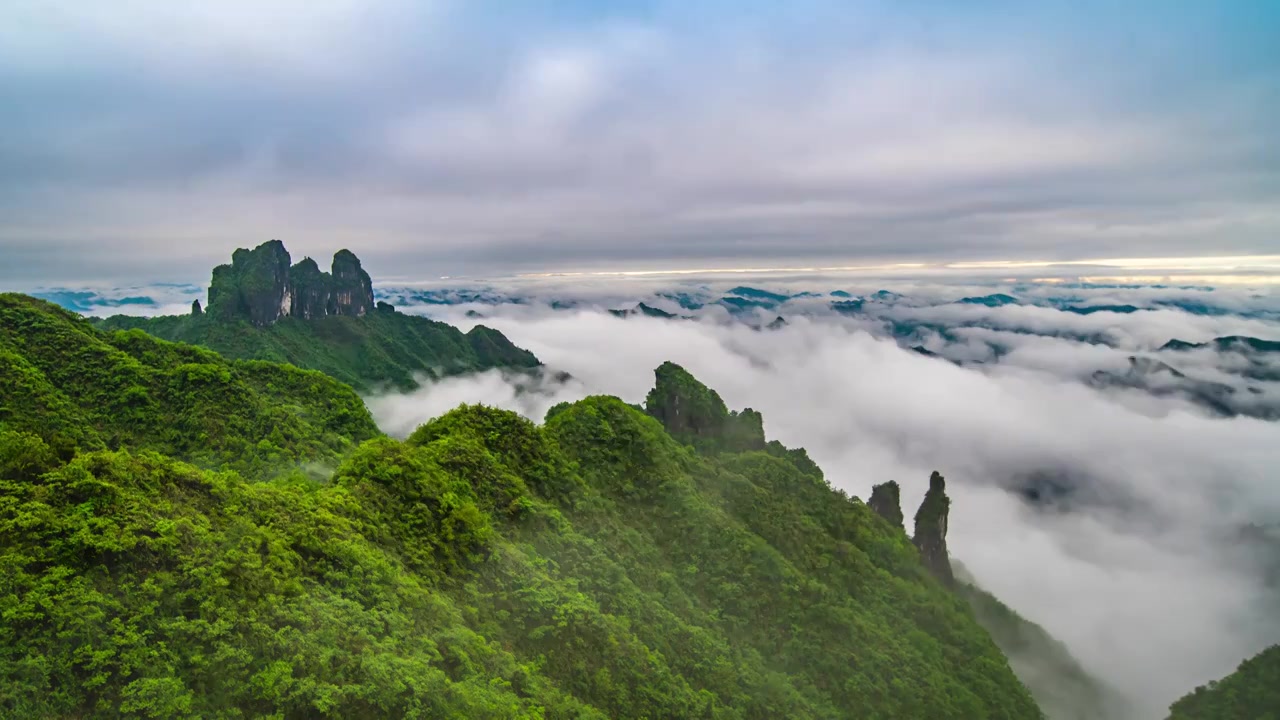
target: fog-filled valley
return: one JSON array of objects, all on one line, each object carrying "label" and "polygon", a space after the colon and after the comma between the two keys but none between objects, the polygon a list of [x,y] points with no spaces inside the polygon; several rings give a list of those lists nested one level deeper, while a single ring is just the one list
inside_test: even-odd
[{"label": "fog-filled valley", "polygon": [[[495,372],[428,383],[416,392],[373,395],[367,402],[383,430],[399,435],[464,401],[511,408],[537,421],[556,402],[598,393],[643,400],[654,366],[672,359],[721,392],[729,406],[760,410],[769,436],[808,450],[833,485],[865,499],[873,485],[893,478],[903,486],[905,508],[918,504],[933,468],[946,472],[953,497],[950,550],[983,587],[1064,642],[1089,671],[1113,684],[1138,708],[1136,717],[1157,717],[1187,689],[1229,673],[1239,661],[1280,640],[1280,484],[1280,425],[1274,424],[1280,348],[1212,344],[1219,337],[1280,338],[1277,297],[1265,290],[1045,284],[872,284],[833,292],[831,283],[761,283],[749,288],[707,285],[651,286],[628,298],[617,283],[596,295],[531,292],[481,296],[482,302],[413,304],[414,291],[391,292],[405,312],[427,314],[464,327],[483,321],[573,379],[534,383]],[[1133,356],[1174,367],[1167,384],[1099,380],[1130,377]],[[1224,404],[1203,400],[1195,383],[1214,383]],[[760,305],[743,309],[719,298],[745,298]],[[1179,350],[1165,347],[1174,340],[1205,346]],[[624,312],[639,305],[665,313]]]},{"label": "fog-filled valley", "polygon": [[301,720],[1280,720],[1280,27],[1280,1],[991,3],[354,0],[0,1],[0,681],[0,719]]},{"label": "fog-filled valley", "polygon": [[[535,278],[472,284],[439,282],[378,286],[376,295],[404,314],[428,316],[466,330],[483,323],[539,358],[547,370],[533,375],[498,369],[458,376],[419,375],[417,389],[372,388],[364,397],[380,428],[398,438],[465,402],[512,409],[538,423],[555,404],[604,393],[639,403],[652,384],[652,368],[672,360],[721,393],[729,407],[760,410],[768,437],[808,451],[833,486],[866,500],[873,485],[895,479],[903,489],[903,507],[918,505],[933,469],[947,474],[951,496],[950,551],[980,585],[1063,643],[1088,671],[1124,696],[1134,717],[1155,718],[1187,690],[1230,673],[1238,663],[1280,639],[1280,456],[1280,299],[1269,286],[1092,282],[1060,277],[1018,282],[986,277],[856,277],[791,275],[786,277]],[[195,286],[37,293],[90,314],[164,314],[187,305]]]}]

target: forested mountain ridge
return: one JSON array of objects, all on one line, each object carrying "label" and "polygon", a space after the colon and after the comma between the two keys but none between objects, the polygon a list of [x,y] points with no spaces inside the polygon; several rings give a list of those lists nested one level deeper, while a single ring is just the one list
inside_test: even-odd
[{"label": "forested mountain ridge", "polygon": [[344,249],[335,254],[331,272],[322,272],[310,257],[290,266],[290,255],[279,241],[269,241],[252,250],[237,249],[232,263],[213,270],[207,310],[196,303],[190,315],[149,318],[119,315],[98,322],[103,329],[139,329],[163,339],[205,346],[231,358],[281,362],[323,372],[363,392],[386,385],[401,389],[416,388],[418,377],[436,377],[494,368],[533,369],[541,365],[530,352],[517,347],[498,331],[480,325],[465,334],[448,324],[397,312],[390,304],[374,302],[371,280],[354,254]]},{"label": "forested mountain ridge", "polygon": [[1280,720],[1280,645],[1276,645],[1245,661],[1231,675],[1198,688],[1172,705],[1170,720]]},{"label": "forested mountain ridge", "polygon": [[[686,445],[650,414],[690,399],[679,392],[656,392],[647,413],[612,397],[593,397],[553,409],[542,426],[493,408],[463,406],[421,427],[405,441],[368,436],[371,426],[353,418],[341,441],[337,471],[318,478],[303,471],[246,478],[241,472],[203,470],[156,451],[179,453],[203,441],[196,425],[176,424],[171,436],[153,431],[175,421],[168,386],[182,388],[191,363],[245,383],[241,364],[133,332],[104,334],[38,300],[6,296],[5,350],[47,378],[84,360],[102,383],[96,393],[61,387],[69,375],[33,393],[7,375],[0,386],[0,717],[1036,718],[1041,714],[965,601],[936,582],[903,531],[832,487],[803,452],[766,441],[757,416],[719,425],[723,403],[701,405],[713,422]],[[118,344],[149,360],[131,371],[153,402],[140,411],[164,416],[115,427],[116,409],[137,393],[93,369],[128,365]],[[230,426],[265,434],[271,403],[244,402]],[[322,388],[342,387],[318,374],[259,363],[263,374],[305,378]],[[662,373],[706,399],[711,391],[672,366]],[[171,366],[161,358],[200,360]]]},{"label": "forested mountain ridge", "polygon": [[380,434],[361,399],[348,387],[323,374],[274,363],[230,360],[202,348],[159,340],[140,331],[101,332],[85,320],[50,303],[21,295],[0,293],[0,423],[8,429],[33,434],[64,457],[75,451],[124,448],[153,450],[211,468],[227,466],[253,478],[289,464],[316,463],[333,466],[357,444]]}]

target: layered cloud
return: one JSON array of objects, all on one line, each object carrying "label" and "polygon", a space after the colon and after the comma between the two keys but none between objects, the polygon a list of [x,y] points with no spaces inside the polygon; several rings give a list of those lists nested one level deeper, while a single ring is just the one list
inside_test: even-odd
[{"label": "layered cloud", "polygon": [[282,237],[299,251],[358,243],[373,267],[445,274],[603,266],[679,266],[793,260],[841,264],[853,259],[1075,258],[1275,251],[1279,162],[1274,151],[1275,59],[1266,51],[1279,23],[1275,14],[1236,2],[1198,9],[1151,4],[1078,15],[1062,4],[1029,11],[990,3],[961,13],[946,6],[808,1],[786,6],[661,3],[582,4],[364,3],[228,2],[199,7],[147,1],[103,10],[77,3],[17,1],[0,10],[0,89],[16,111],[0,115],[0,242],[8,278],[40,273],[52,281],[201,268],[251,239]]},{"label": "layered cloud", "polygon": [[[368,398],[383,428],[398,435],[463,401],[507,406],[537,420],[554,402],[602,392],[642,402],[657,364],[672,359],[721,392],[730,406],[762,410],[769,437],[807,448],[833,484],[865,499],[872,485],[892,478],[903,484],[907,514],[922,497],[930,470],[945,472],[953,498],[950,547],[981,584],[1068,644],[1090,671],[1117,685],[1147,719],[1163,717],[1166,706],[1187,690],[1229,672],[1243,658],[1280,639],[1276,588],[1267,573],[1277,551],[1246,542],[1250,527],[1280,523],[1280,495],[1272,476],[1280,458],[1280,424],[1244,417],[1222,418],[1187,399],[1089,382],[1095,371],[1124,372],[1133,349],[1176,337],[1249,328],[1280,338],[1275,321],[1171,310],[1083,315],[1047,307],[1034,332],[999,329],[1014,308],[979,308],[986,323],[943,328],[951,338],[939,350],[1002,346],[1002,355],[959,364],[912,351],[880,329],[875,319],[788,311],[788,324],[772,330],[713,314],[687,321],[612,315],[597,307],[553,311],[546,299],[527,295],[521,304],[434,305],[412,308],[465,325],[484,321],[573,378],[572,382],[520,386],[498,373],[439,381],[416,393]],[[1227,354],[1206,348],[1185,352],[1184,369],[1214,381],[1234,382]],[[926,312],[972,287],[921,286],[887,307]],[[1211,305],[1239,303],[1263,313],[1277,306],[1255,292],[1202,291],[1195,297]],[[1074,288],[1080,302],[1120,291],[1153,302],[1184,296],[1180,289]],[[1113,346],[1073,338],[1078,333],[1109,334]],[[684,288],[716,296],[715,287],[702,282]],[[974,320],[969,314],[932,320]]]}]

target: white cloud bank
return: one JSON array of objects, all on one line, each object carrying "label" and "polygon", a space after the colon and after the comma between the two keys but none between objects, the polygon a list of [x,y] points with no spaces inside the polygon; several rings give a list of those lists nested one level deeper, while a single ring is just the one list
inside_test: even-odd
[{"label": "white cloud bank", "polygon": [[[512,408],[538,421],[553,402],[602,392],[641,402],[653,380],[652,370],[664,360],[676,361],[721,393],[730,407],[761,410],[769,438],[807,448],[833,484],[865,499],[872,485],[893,478],[904,485],[904,510],[911,515],[934,468],[947,475],[953,502],[950,539],[952,551],[987,589],[1065,642],[1089,670],[1121,687],[1147,718],[1162,718],[1169,703],[1196,686],[1229,673],[1241,659],[1280,639],[1280,616],[1258,573],[1228,537],[1244,522],[1280,519],[1280,488],[1273,471],[1280,466],[1280,425],[1245,418],[1211,419],[1183,403],[1150,399],[1145,405],[1121,401],[1057,373],[1052,362],[965,368],[912,353],[854,328],[800,317],[778,332],[758,332],[739,325],[614,318],[598,312],[539,313],[509,307],[484,320],[554,368],[572,373],[576,382],[548,393],[519,393],[498,373],[446,380],[411,394],[370,398],[369,405],[385,430],[400,434],[464,401]],[[1033,509],[1002,488],[1035,471],[1065,474],[1082,489],[1064,505]],[[1078,344],[1052,339],[1067,353]]]}]

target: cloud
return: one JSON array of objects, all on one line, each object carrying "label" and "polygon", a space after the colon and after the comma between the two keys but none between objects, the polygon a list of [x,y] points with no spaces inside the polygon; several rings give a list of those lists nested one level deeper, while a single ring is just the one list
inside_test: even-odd
[{"label": "cloud", "polygon": [[981,324],[987,327],[1044,334],[1066,332],[1079,336],[1100,336],[1122,348],[1154,350],[1173,339],[1181,339],[1191,342],[1204,342],[1217,337],[1236,335],[1267,337],[1274,335],[1277,327],[1275,323],[1232,316],[1209,317],[1195,316],[1176,310],[1163,309],[1124,313],[1105,311],[1084,315],[1063,312],[1055,308],[1026,305],[1011,305],[992,307],[970,304],[950,304],[924,307],[895,306],[882,312],[884,316],[895,319],[907,319],[937,323],[949,326],[968,324]]},{"label": "cloud", "polygon": [[[1280,425],[1245,418],[1213,419],[1180,401],[1151,398],[1140,408],[1112,392],[1090,388],[1078,380],[1079,369],[1096,361],[1107,367],[1115,350],[1052,338],[1023,336],[1004,365],[968,368],[921,356],[831,318],[796,317],[782,330],[758,333],[740,324],[614,318],[598,311],[554,312],[533,305],[489,307],[484,323],[497,328],[555,368],[573,373],[577,385],[520,395],[498,374],[447,380],[411,394],[371,397],[370,406],[383,426],[398,434],[462,401],[494,403],[539,419],[552,402],[606,392],[641,402],[659,362],[675,360],[721,393],[731,407],[760,409],[769,437],[807,448],[833,484],[865,499],[872,485],[892,478],[902,483],[908,515],[922,496],[931,469],[945,472],[953,499],[950,542],[953,552],[987,589],[1065,642],[1092,672],[1114,683],[1139,706],[1141,718],[1161,718],[1169,703],[1193,687],[1230,672],[1241,659],[1280,639],[1280,619],[1274,615],[1275,597],[1233,539],[1243,523],[1280,519],[1280,493],[1272,479],[1280,457]],[[1052,502],[1028,505],[1017,491],[1039,478],[1077,488]]]},{"label": "cloud", "polygon": [[190,249],[223,257],[234,247],[281,236],[302,253],[347,243],[361,246],[375,273],[411,268],[436,274],[490,274],[515,270],[690,265],[786,259],[835,264],[872,259],[1060,258],[1275,251],[1280,163],[1267,119],[1275,114],[1274,57],[1263,51],[1278,18],[1228,11],[1117,8],[1088,21],[1055,5],[1015,13],[988,6],[970,12],[810,0],[788,10],[647,3],[599,9],[389,0],[373,3],[230,2],[190,7],[150,1],[100,11],[74,3],[18,1],[0,10],[0,90],[17,109],[0,120],[0,250],[29,262],[6,273],[52,281],[128,275],[113,254],[150,254],[156,267],[182,273]]}]

